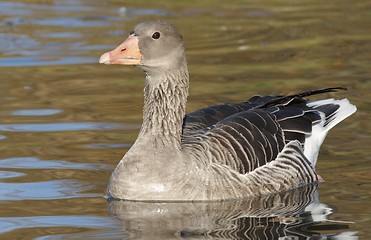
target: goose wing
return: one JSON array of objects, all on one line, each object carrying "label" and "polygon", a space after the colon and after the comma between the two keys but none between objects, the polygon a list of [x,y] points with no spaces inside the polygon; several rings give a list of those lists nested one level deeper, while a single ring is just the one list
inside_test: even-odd
[{"label": "goose wing", "polygon": [[186,115],[183,120],[183,132],[185,136],[190,135],[197,133],[208,130],[220,121],[238,113],[250,110],[257,107],[265,104],[272,101],[272,100],[282,98],[279,96],[267,96],[263,97],[259,96],[254,96],[254,97],[245,102],[236,104],[232,103],[221,104],[219,105],[211,106],[197,110]]},{"label": "goose wing", "polygon": [[186,116],[183,125],[183,137],[182,139],[184,146],[190,145],[194,147],[197,145],[210,153],[212,157],[212,161],[228,165],[233,169],[244,174],[252,171],[276,159],[278,155],[290,141],[298,141],[303,147],[307,136],[311,134],[312,130],[312,126],[320,122],[324,118],[320,115],[330,115],[337,110],[338,106],[334,104],[329,104],[318,107],[308,106],[308,102],[304,97],[315,94],[335,91],[340,88],[329,88],[306,92],[288,96],[266,96],[264,97],[256,96],[243,103],[235,104],[218,105],[202,109],[192,113]]}]

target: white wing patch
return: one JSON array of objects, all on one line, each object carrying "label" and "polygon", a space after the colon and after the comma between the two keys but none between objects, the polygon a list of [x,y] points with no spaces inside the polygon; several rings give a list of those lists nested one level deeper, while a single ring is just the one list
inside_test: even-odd
[{"label": "white wing patch", "polygon": [[324,105],[328,104],[332,104],[339,105],[339,108],[331,115],[326,118],[324,114],[320,112],[321,117],[321,121],[317,124],[313,126],[311,135],[307,135],[304,147],[304,153],[308,160],[313,163],[315,167],[320,147],[324,140],[329,130],[337,124],[352,114],[357,110],[356,106],[352,104],[346,99],[339,100],[329,99],[324,100],[315,101],[307,103],[307,106],[315,108]]}]

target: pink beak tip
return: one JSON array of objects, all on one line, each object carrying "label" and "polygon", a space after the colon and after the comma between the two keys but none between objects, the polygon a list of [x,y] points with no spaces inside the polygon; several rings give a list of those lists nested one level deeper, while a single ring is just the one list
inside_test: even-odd
[{"label": "pink beak tip", "polygon": [[99,60],[99,63],[104,64],[110,64],[110,55],[108,51],[107,53],[105,53],[102,55],[101,56]]}]

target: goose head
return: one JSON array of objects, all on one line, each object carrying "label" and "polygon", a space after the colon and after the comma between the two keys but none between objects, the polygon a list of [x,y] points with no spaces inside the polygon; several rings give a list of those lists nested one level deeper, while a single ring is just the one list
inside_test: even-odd
[{"label": "goose head", "polygon": [[142,69],[146,74],[150,76],[159,72],[169,72],[186,67],[185,48],[184,50],[183,38],[180,32],[172,25],[163,21],[148,21],[136,25],[126,40],[113,50],[103,54],[99,59],[99,63],[110,64],[135,65]]}]

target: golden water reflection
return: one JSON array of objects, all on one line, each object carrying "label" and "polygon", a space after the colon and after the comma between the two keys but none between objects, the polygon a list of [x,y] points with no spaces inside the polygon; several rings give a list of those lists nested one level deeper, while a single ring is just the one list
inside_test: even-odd
[{"label": "golden water reflection", "polygon": [[334,207],[320,201],[316,185],[289,192],[275,195],[235,201],[209,202],[168,203],[121,201],[113,201],[109,203],[110,213],[121,221],[124,234],[129,239],[232,239],[339,239],[358,239],[355,232],[349,231],[348,225],[353,223],[331,220],[330,216],[334,213]]}]

